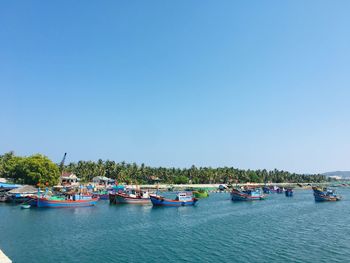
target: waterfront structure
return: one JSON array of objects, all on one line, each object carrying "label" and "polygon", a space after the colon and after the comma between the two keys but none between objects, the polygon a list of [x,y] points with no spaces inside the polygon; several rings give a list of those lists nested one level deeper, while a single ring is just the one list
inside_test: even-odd
[{"label": "waterfront structure", "polygon": [[61,185],[68,186],[79,186],[79,183],[80,179],[73,173],[68,172],[64,172],[64,174],[63,172],[60,178],[61,184]]},{"label": "waterfront structure", "polygon": [[94,184],[101,185],[106,185],[104,186],[110,185],[115,183],[115,179],[114,181],[113,179],[102,176],[96,176],[95,178],[94,176],[92,180]]},{"label": "waterfront structure", "polygon": [[25,185],[18,188],[11,190],[7,192],[7,200],[5,201],[12,202],[21,203],[29,200],[29,198],[38,193],[38,189],[30,185]]}]

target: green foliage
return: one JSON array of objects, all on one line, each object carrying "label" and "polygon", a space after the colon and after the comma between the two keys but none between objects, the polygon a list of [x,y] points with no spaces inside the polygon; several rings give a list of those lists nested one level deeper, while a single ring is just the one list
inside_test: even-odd
[{"label": "green foliage", "polygon": [[27,157],[20,157],[16,156],[11,152],[0,156],[0,177],[11,178],[15,182],[27,184],[36,185],[37,183],[44,184],[54,185],[58,183],[60,174],[59,171],[58,166],[45,156],[38,154]]},{"label": "green foliage", "polygon": [[[262,170],[243,170],[230,167],[210,168],[212,167],[199,167],[193,166],[187,169],[156,167],[149,167],[144,164],[138,165],[135,163],[130,164],[123,162],[118,163],[109,160],[105,161],[100,159],[96,162],[90,161],[80,161],[76,163],[70,163],[64,166],[64,170],[75,173],[83,182],[91,182],[93,177],[98,176],[104,176],[115,179],[119,182],[138,184],[152,184],[157,182],[171,184],[177,184],[194,183],[198,184],[217,183],[248,183],[246,182],[259,183],[269,182],[278,183],[284,182],[297,183],[317,183],[326,181],[326,177],[322,175],[307,175],[290,173],[285,171],[280,171],[276,169],[272,171]],[[58,165],[54,164],[46,157],[38,154],[28,157],[18,157],[11,152],[0,156],[0,177],[12,178],[16,182],[21,182],[29,184],[46,183],[48,181],[50,185],[57,184],[59,177],[59,172]]]},{"label": "green foliage", "polygon": [[193,166],[187,169],[156,167],[150,167],[143,164],[139,165],[135,164],[128,164],[124,162],[118,163],[108,160],[106,161],[98,160],[98,162],[86,161],[80,161],[77,163],[71,163],[66,166],[65,170],[75,173],[84,182],[90,182],[94,176],[104,176],[115,179],[119,182],[146,184],[159,183],[178,184],[183,184],[191,182],[196,184],[219,183],[242,183],[251,182],[255,183],[274,182],[307,183],[312,182],[317,183],[327,181],[324,175],[306,175],[290,173],[285,171],[280,171],[276,169],[272,171],[262,170],[243,170],[230,167],[215,168],[207,167],[199,167]]},{"label": "green foliage", "polygon": [[188,177],[187,177],[183,175],[182,176],[178,176],[174,177],[174,183],[177,184],[187,184],[189,181]]}]

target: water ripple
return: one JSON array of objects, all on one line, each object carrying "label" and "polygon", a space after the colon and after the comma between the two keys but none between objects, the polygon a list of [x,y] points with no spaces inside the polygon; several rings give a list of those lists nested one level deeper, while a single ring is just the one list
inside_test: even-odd
[{"label": "water ripple", "polygon": [[294,198],[287,198],[282,195],[270,195],[267,200],[248,203],[235,203],[229,200],[229,194],[213,194],[207,199],[201,200],[197,207],[163,208],[154,208],[150,206],[112,206],[105,202],[100,202],[96,207],[71,209],[38,209],[22,210],[15,206],[0,204],[0,246],[16,263],[33,262],[63,262],[67,263],[84,262],[94,263],[109,262],[217,262],[313,262],[347,262],[350,257],[350,232],[348,225],[350,214],[350,189],[341,189],[345,200],[337,203],[315,203],[311,191],[296,191]]}]

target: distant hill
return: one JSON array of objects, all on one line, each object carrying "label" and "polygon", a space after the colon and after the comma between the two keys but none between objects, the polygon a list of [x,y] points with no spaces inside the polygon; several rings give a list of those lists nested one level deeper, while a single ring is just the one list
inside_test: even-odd
[{"label": "distant hill", "polygon": [[332,172],[328,172],[321,174],[326,176],[328,177],[329,176],[339,176],[343,178],[350,177],[350,171],[334,171]]}]

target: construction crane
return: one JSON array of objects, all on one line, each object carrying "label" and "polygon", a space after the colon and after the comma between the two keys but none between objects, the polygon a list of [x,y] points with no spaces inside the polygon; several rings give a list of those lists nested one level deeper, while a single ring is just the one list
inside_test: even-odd
[{"label": "construction crane", "polygon": [[64,166],[65,161],[67,153],[64,153],[64,155],[62,161],[60,163],[59,168],[61,175],[63,174]]}]

